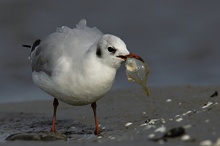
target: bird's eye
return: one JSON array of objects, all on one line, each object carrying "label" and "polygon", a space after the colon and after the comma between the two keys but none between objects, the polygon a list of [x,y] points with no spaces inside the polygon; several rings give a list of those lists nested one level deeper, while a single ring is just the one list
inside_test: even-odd
[{"label": "bird's eye", "polygon": [[109,52],[114,53],[116,52],[116,49],[111,47],[109,47],[107,48]]}]

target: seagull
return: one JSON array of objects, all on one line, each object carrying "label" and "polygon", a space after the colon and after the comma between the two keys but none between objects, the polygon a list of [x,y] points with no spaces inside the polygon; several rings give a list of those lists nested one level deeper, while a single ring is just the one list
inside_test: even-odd
[{"label": "seagull", "polygon": [[56,29],[56,32],[50,34],[41,40],[40,39],[35,41],[32,46],[24,45],[22,46],[31,48],[30,57],[32,72],[32,78],[34,83],[45,92],[54,97],[53,105],[54,109],[52,121],[51,132],[56,132],[55,125],[57,108],[59,104],[59,101],[76,106],[81,106],[91,104],[93,111],[95,123],[95,129],[94,134],[99,135],[101,131],[99,127],[96,111],[96,101],[103,97],[111,88],[115,78],[117,70],[121,65],[122,63],[126,61],[127,57],[138,57],[128,51],[125,43],[117,36],[110,34],[103,34],[100,30],[95,27],[91,28],[86,25],[86,20],[82,19],[76,26],[77,27],[72,29],[66,26]]}]

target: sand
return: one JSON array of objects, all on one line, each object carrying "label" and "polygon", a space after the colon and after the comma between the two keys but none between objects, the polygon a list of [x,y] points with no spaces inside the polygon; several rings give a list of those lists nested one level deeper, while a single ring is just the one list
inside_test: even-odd
[{"label": "sand", "polygon": [[[73,106],[60,102],[57,115],[57,123],[56,127],[58,132],[66,136],[68,140],[50,141],[46,142],[42,140],[34,141],[21,140],[9,141],[4,140],[9,136],[18,133],[39,133],[40,131],[47,132],[50,130],[53,109],[52,104],[53,99],[49,100],[7,103],[0,104],[0,145],[23,145],[25,144],[38,145],[86,145],[155,145],[162,144],[171,146],[178,145],[201,145],[204,140],[214,143],[220,138],[220,124],[219,120],[220,112],[219,95],[210,97],[214,92],[219,90],[220,86],[206,86],[204,87],[187,85],[189,86],[157,87],[150,87],[151,92],[151,96],[147,97],[144,92],[140,88],[122,89],[113,91],[97,102],[98,107],[97,112],[100,126],[103,130],[100,136],[93,135],[94,125],[92,110],[90,106],[80,106],[82,107]],[[165,133],[171,129],[179,127],[184,129],[183,133],[178,133],[169,137],[164,138]]]}]

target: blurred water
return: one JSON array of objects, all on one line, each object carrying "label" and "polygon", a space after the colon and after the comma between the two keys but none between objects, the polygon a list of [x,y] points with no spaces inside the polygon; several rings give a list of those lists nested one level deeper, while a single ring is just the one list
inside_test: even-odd
[{"label": "blurred water", "polygon": [[[41,99],[51,98],[32,83],[30,64],[28,59],[29,50],[21,47],[22,44],[32,44],[33,41],[55,31],[56,27],[64,25],[75,28],[75,24],[82,18],[86,18],[89,26],[95,26],[105,33],[109,33],[117,35],[125,41],[130,51],[134,53],[139,54],[148,62],[150,68],[149,85],[154,86],[181,85],[185,84],[204,85],[220,84],[220,68],[219,64],[220,60],[219,56],[220,52],[220,16],[219,1],[210,1],[200,0],[190,1],[184,0],[174,1],[163,1],[155,0],[147,1],[139,0],[135,1],[127,0],[116,0],[106,1],[96,0],[92,1],[80,0],[73,1],[69,0],[46,0],[0,0],[0,44],[1,48],[0,59],[0,102],[11,101]],[[135,84],[127,82],[125,74],[125,67],[119,69],[114,88],[136,87]]]}]

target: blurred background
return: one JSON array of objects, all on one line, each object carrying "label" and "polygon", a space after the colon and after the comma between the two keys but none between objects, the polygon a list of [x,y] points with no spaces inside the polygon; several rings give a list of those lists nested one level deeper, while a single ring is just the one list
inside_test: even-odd
[{"label": "blurred background", "polygon": [[[36,39],[42,38],[55,31],[56,28],[64,25],[73,28],[78,21],[82,18],[86,18],[88,26],[99,28],[102,32],[116,35],[123,39],[131,52],[138,54],[148,63],[150,70],[150,75],[148,81],[149,86],[197,85],[220,85],[220,21],[220,1],[216,1],[196,0],[192,1],[186,0],[169,0],[165,1],[161,0],[151,0],[147,1],[141,0],[108,0],[110,1],[96,0],[91,1],[83,0],[7,0],[1,0],[0,3],[0,91],[0,102],[13,101],[18,101],[50,98],[51,97],[39,89],[32,83],[30,63],[28,59],[30,49],[21,47],[23,43],[31,45]],[[124,65],[119,69],[113,89],[130,88],[137,87],[136,84],[128,82],[126,78]]]}]

